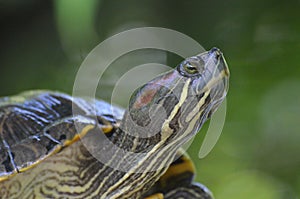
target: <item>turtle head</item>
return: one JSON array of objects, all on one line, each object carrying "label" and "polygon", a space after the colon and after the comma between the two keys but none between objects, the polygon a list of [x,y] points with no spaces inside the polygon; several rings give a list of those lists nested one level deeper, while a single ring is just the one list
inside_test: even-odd
[{"label": "turtle head", "polygon": [[132,96],[129,105],[129,109],[126,114],[122,123],[124,129],[134,135],[146,139],[151,137],[152,144],[180,141],[184,143],[193,135],[198,132],[202,125],[218,107],[225,97],[228,89],[229,71],[221,50],[214,48],[209,51],[200,54],[186,59],[179,64],[176,68],[156,78],[139,88]]}]

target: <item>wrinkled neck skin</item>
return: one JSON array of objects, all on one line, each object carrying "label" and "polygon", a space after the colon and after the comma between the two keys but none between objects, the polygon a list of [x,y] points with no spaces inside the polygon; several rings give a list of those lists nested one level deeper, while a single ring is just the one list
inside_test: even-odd
[{"label": "wrinkled neck skin", "polygon": [[[205,95],[200,95],[188,96],[195,91],[187,89],[194,82],[178,75],[177,71],[173,70],[155,79],[135,92],[131,100],[129,108],[125,113],[122,121],[120,127],[110,140],[119,148],[114,150],[114,154],[107,166],[122,165],[117,170],[125,171],[132,179],[136,179],[140,182],[148,178],[148,182],[141,186],[146,189],[159,179],[173,161],[179,148],[196,134],[207,117],[209,105],[203,106],[197,106],[199,99],[205,100]],[[116,170],[115,175],[120,175]]]},{"label": "wrinkled neck skin", "polygon": [[[203,98],[202,94],[198,96],[194,89],[189,89],[191,84],[196,84],[193,79],[189,79],[186,77],[180,76],[177,70],[173,70],[156,78],[139,89],[134,93],[130,101],[129,109],[126,111],[120,126],[113,138],[112,142],[120,148],[133,153],[140,153],[142,159],[147,155],[151,158],[155,157],[161,160],[167,160],[161,162],[160,167],[164,167],[170,164],[179,148],[196,134],[207,118],[192,113],[199,113],[201,108],[203,113],[207,115],[208,111],[204,111],[208,106],[197,107],[200,98]],[[140,165],[140,160],[136,160]]]}]

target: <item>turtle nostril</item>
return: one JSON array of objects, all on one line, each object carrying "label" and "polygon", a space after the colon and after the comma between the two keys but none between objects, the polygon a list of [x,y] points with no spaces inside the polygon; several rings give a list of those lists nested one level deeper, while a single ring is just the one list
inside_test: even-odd
[{"label": "turtle nostril", "polygon": [[218,48],[214,47],[209,51],[209,55],[212,56],[213,56],[217,59],[219,59],[222,54],[222,53]]},{"label": "turtle nostril", "polygon": [[218,48],[214,47],[210,50],[210,52],[208,53],[220,52],[220,50]]}]

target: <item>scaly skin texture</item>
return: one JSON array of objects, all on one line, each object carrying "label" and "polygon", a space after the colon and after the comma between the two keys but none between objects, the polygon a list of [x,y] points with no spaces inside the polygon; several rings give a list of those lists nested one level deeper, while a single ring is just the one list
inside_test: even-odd
[{"label": "scaly skin texture", "polygon": [[[217,48],[187,59],[180,64],[176,69],[161,75],[138,89],[133,95],[130,101],[129,109],[124,111],[115,107],[116,112],[109,110],[109,105],[100,101],[85,100],[58,93],[46,92],[35,92],[16,97],[0,99],[0,182],[1,198],[8,198],[140,198],[156,186],[162,176],[173,162],[174,167],[179,148],[198,132],[202,125],[221,103],[227,93],[229,72],[222,54]],[[156,198],[162,195],[166,198],[178,197],[189,198],[211,198],[208,191],[189,182],[185,183],[179,180],[178,186],[163,190],[161,194],[151,195]],[[93,103],[96,103],[96,110],[93,110]]]}]

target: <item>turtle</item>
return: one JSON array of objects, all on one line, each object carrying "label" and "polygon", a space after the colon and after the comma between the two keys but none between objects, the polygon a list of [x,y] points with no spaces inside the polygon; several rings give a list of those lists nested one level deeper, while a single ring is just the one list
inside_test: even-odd
[{"label": "turtle", "polygon": [[136,90],[131,96],[128,107],[125,109],[102,100],[69,95],[64,93],[45,90],[38,90],[26,91],[18,95],[0,98],[0,198],[87,198],[114,199],[118,198],[166,199],[180,198],[189,199],[211,199],[214,195],[203,185],[193,181],[195,170],[193,163],[186,153],[182,150],[182,146],[194,136],[217,109],[227,94],[229,81],[229,70],[222,52],[217,47],[185,59],[173,69],[153,79]]}]

